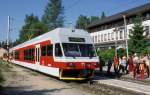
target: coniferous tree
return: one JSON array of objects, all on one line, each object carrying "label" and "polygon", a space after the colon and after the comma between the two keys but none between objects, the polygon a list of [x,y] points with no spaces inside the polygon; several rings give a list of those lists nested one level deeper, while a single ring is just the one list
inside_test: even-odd
[{"label": "coniferous tree", "polygon": [[54,29],[58,27],[63,27],[64,23],[64,16],[63,15],[64,9],[62,5],[62,0],[48,0],[48,3],[45,9],[44,14],[42,18],[42,22],[47,26],[49,31]]},{"label": "coniferous tree", "polygon": [[90,19],[88,17],[81,15],[77,18],[79,19],[76,21],[76,26],[75,27],[79,29],[85,29],[86,30],[87,25],[91,24],[90,23]]},{"label": "coniferous tree", "polygon": [[22,43],[26,41],[31,39],[33,37],[34,33],[32,32],[30,31],[32,31],[31,28],[32,24],[39,22],[39,21],[38,17],[33,15],[33,14],[29,15],[26,15],[25,22],[25,23],[20,31],[19,39],[19,43]]},{"label": "coniferous tree", "polygon": [[48,31],[48,29],[46,25],[39,20],[37,16],[35,16],[32,14],[30,15],[26,15],[25,22],[25,23],[20,31],[19,39],[16,40],[16,42],[14,42],[15,45],[21,43],[22,43],[33,38],[42,34]]},{"label": "coniferous tree", "polygon": [[90,23],[93,23],[101,19],[97,16],[91,16],[90,19]]},{"label": "coniferous tree", "polygon": [[130,37],[129,42],[129,51],[131,52],[138,53],[142,53],[142,52],[144,49],[145,42],[143,32],[144,34],[144,30],[142,24],[142,18],[139,16],[137,16],[134,20],[134,22],[133,20],[134,26],[133,25],[132,30],[129,36]]},{"label": "coniferous tree", "polygon": [[101,14],[101,19],[102,19],[106,17],[104,10]]}]

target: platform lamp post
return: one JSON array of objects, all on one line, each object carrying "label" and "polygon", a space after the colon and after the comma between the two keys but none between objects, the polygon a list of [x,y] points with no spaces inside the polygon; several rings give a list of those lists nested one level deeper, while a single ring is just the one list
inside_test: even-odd
[{"label": "platform lamp post", "polygon": [[128,36],[127,29],[126,16],[125,14],[121,15],[123,16],[124,22],[124,27],[125,37],[126,49],[127,59],[129,55],[128,52]]}]

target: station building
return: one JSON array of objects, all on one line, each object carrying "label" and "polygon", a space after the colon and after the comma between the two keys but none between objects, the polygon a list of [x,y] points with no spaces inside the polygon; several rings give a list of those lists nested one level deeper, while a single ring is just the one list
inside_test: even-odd
[{"label": "station building", "polygon": [[[112,48],[116,46],[119,47],[125,47],[126,45],[126,40],[130,39],[129,38],[129,35],[131,32],[133,25],[133,20],[137,15],[141,15],[143,20],[142,23],[143,26],[145,31],[143,35],[144,35],[147,40],[149,40],[150,38],[150,3],[147,3],[147,4],[137,7],[121,12],[111,16],[107,17],[89,25],[88,26],[87,28],[92,38],[96,48]],[[124,23],[125,21],[126,23],[126,31],[128,32],[125,32]]]}]

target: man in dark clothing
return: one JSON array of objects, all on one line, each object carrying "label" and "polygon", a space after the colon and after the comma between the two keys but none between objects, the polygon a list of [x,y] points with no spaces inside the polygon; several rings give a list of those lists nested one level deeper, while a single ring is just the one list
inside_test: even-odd
[{"label": "man in dark clothing", "polygon": [[112,60],[110,59],[109,58],[108,63],[107,74],[110,74],[110,70],[112,65]]}]

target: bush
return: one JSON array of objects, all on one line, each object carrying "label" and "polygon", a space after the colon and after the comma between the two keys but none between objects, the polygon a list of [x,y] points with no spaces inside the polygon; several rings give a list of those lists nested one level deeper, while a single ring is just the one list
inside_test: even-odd
[{"label": "bush", "polygon": [[150,46],[146,47],[143,51],[144,54],[150,54]]},{"label": "bush", "polygon": [[115,50],[113,49],[102,49],[97,51],[97,55],[101,57],[101,60],[102,58],[105,62],[109,59],[113,59],[114,58]]}]

